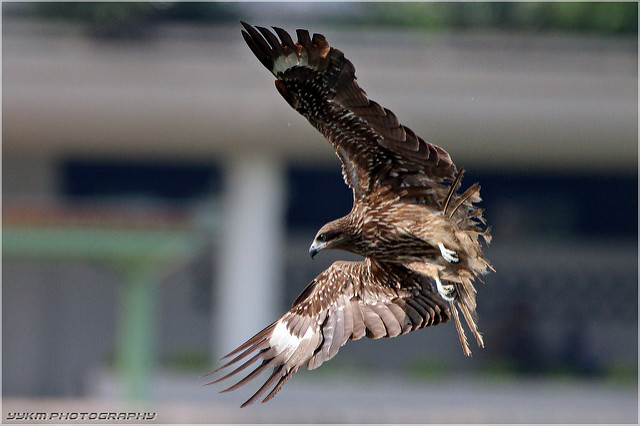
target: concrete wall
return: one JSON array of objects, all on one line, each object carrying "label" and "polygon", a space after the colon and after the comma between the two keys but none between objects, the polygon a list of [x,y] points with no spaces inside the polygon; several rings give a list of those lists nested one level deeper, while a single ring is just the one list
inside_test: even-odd
[{"label": "concrete wall", "polygon": [[[295,161],[334,162],[332,150],[313,129],[286,104],[274,90],[272,77],[255,59],[240,36],[240,25],[204,27],[159,27],[154,38],[125,42],[97,41],[84,36],[81,28],[25,21],[4,20],[3,27],[3,148],[5,155],[97,155],[123,157],[217,158],[231,153],[268,152]],[[502,169],[573,170],[577,169],[634,170],[637,163],[637,41],[630,39],[607,39],[552,36],[441,34],[410,32],[352,32],[319,26],[312,31],[324,32],[330,42],[343,50],[356,66],[359,83],[371,97],[397,114],[402,122],[427,139],[446,148],[457,162],[468,167]]]}]

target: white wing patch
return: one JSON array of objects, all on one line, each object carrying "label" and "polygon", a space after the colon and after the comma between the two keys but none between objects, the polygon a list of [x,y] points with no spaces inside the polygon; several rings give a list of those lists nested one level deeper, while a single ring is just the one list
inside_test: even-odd
[{"label": "white wing patch", "polygon": [[292,334],[288,329],[284,321],[280,320],[274,329],[271,337],[269,341],[270,346],[276,350],[276,353],[284,355],[285,360],[288,360],[298,348],[303,341],[311,339],[314,331],[310,325],[303,337],[298,337]]},{"label": "white wing patch", "polygon": [[272,73],[276,75],[281,72],[283,72],[295,66],[306,66],[308,63],[308,56],[304,48],[300,56],[293,52],[286,56],[280,56],[274,61]]}]

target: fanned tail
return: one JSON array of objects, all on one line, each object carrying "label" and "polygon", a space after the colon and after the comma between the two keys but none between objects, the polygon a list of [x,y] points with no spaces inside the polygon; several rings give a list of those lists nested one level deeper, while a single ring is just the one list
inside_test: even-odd
[{"label": "fanned tail", "polygon": [[456,289],[458,296],[456,301],[470,329],[474,336],[479,347],[484,347],[484,343],[482,335],[477,329],[476,306],[476,291],[469,279],[463,279],[462,283],[456,285]]},{"label": "fanned tail", "polygon": [[458,334],[463,350],[464,354],[467,356],[471,356],[471,351],[469,347],[466,335],[463,327],[460,320],[458,311],[455,302],[450,302],[450,306]]},{"label": "fanned tail", "polygon": [[484,343],[482,335],[477,328],[475,288],[468,278],[463,278],[461,283],[454,283],[455,289],[455,300],[450,303],[451,309],[464,354],[470,357],[471,353],[465,332],[461,322],[459,314],[457,309],[459,308],[470,330],[474,336],[479,347],[484,348]]}]

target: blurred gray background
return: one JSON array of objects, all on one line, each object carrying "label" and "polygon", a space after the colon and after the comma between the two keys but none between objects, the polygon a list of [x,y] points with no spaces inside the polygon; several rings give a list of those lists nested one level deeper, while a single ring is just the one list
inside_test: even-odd
[{"label": "blurred gray background", "polygon": [[[2,182],[3,222],[2,297],[3,421],[8,411],[101,411],[143,406],[157,411],[159,422],[504,422],[637,422],[638,310],[638,86],[637,3],[2,3]],[[453,323],[386,340],[349,342],[331,362],[312,372],[300,371],[267,406],[236,409],[258,386],[222,395],[200,375],[218,366],[221,357],[281,315],[306,284],[336,259],[358,259],[344,252],[324,253],[312,261],[306,252],[319,226],[350,211],[352,195],[340,176],[340,165],[329,144],[276,93],[270,73],[258,62],[241,38],[239,19],[253,24],[322,33],[354,63],[359,83],[369,95],[425,139],[448,150],[457,166],[467,169],[463,185],[481,182],[484,208],[495,239],[485,252],[496,270],[477,285],[479,324],[487,346],[463,357]]]}]

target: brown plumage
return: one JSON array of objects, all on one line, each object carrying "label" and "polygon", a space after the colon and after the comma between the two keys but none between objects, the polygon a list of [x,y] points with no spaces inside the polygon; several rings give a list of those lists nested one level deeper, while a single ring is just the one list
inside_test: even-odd
[{"label": "brown plumage", "polygon": [[405,187],[395,190],[383,185],[369,195],[355,200],[351,212],[346,216],[324,225],[317,234],[310,249],[312,256],[324,249],[342,249],[390,263],[400,264],[435,281],[436,289],[444,299],[451,303],[452,311],[463,350],[466,355],[471,354],[457,311],[459,307],[479,346],[484,347],[482,336],[477,329],[475,314],[476,308],[476,291],[472,282],[474,278],[492,269],[481,253],[480,236],[488,243],[491,239],[488,229],[483,229],[484,222],[481,209],[473,208],[473,203],[479,201],[479,185],[474,185],[461,195],[453,195],[464,171],[460,170],[446,197],[441,200],[440,205],[432,205],[414,197],[423,188]]},{"label": "brown plumage", "polygon": [[339,261],[334,263],[311,282],[296,299],[288,312],[229,354],[225,358],[235,357],[210,374],[243,361],[239,366],[226,375],[210,383],[216,383],[240,372],[255,362],[259,362],[256,368],[238,382],[221,392],[233,390],[249,381],[268,368],[273,368],[271,375],[252,397],[244,403],[243,407],[252,403],[269,390],[262,402],[268,401],[299,368],[306,366],[310,369],[314,369],[333,357],[347,340],[356,340],[365,336],[371,338],[393,337],[428,326],[448,321],[451,315],[449,305],[433,292],[428,279],[400,265],[383,263],[369,258],[364,261],[356,262]]},{"label": "brown plumage", "polygon": [[[341,161],[344,180],[353,192],[353,208],[348,215],[328,223],[318,232],[310,249],[311,256],[324,249],[342,249],[365,256],[365,262],[337,262],[315,279],[295,301],[292,310],[229,355],[244,351],[221,369],[246,357],[255,350],[260,351],[244,365],[219,380],[232,375],[259,358],[264,361],[248,379],[270,366],[274,367],[273,374],[250,402],[275,382],[275,387],[265,400],[269,400],[289,376],[304,364],[313,369],[321,362],[332,357],[349,338],[394,336],[417,328],[446,321],[453,315],[464,353],[470,355],[470,351],[457,309],[461,311],[479,346],[485,345],[475,323],[476,293],[472,281],[492,268],[481,253],[480,235],[488,243],[491,239],[480,208],[473,206],[480,201],[479,185],[475,184],[461,194],[457,194],[463,170],[458,171],[446,151],[425,141],[399,122],[394,114],[368,98],[356,82],[355,69],[340,51],[330,46],[322,35],[297,30],[297,43],[282,29],[273,27],[279,39],[267,29],[243,24],[242,34],[254,54],[276,77],[276,88],[286,101],[327,138]],[[395,315],[390,316],[385,307]]]}]

